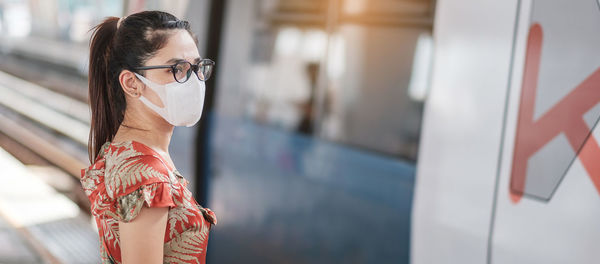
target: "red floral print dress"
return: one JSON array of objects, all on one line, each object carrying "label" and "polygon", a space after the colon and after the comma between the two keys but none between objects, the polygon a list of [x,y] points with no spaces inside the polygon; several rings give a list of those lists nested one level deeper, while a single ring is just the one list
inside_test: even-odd
[{"label": "red floral print dress", "polygon": [[91,212],[95,219],[98,228],[99,234],[102,263],[121,263],[121,257],[118,221],[129,222],[135,219],[143,206],[152,207],[169,207],[168,218],[164,240],[164,263],[205,263],[206,251],[210,226],[217,223],[216,215],[208,208],[204,208],[197,203],[187,188],[188,181],[165,161],[160,155],[151,148],[137,141],[126,141],[117,143],[106,142],[100,150],[95,162],[88,168],[82,170],[81,183],[91,203]]}]

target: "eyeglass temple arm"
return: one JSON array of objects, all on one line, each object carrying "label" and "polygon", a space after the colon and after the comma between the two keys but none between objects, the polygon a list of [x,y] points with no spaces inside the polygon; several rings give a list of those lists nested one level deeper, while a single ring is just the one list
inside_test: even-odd
[{"label": "eyeglass temple arm", "polygon": [[173,65],[159,65],[155,66],[148,66],[136,67],[132,69],[139,70],[144,70],[155,69],[168,68],[172,68],[175,66]]}]

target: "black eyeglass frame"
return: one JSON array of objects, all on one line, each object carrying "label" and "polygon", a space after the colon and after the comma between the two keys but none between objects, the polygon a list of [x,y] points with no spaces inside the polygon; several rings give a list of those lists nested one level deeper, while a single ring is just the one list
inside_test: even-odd
[{"label": "black eyeglass frame", "polygon": [[[171,65],[160,65],[148,66],[134,67],[133,70],[142,70],[161,69],[170,68],[174,79],[179,83],[184,83],[188,81],[191,75],[192,70],[196,74],[197,78],[202,81],[207,81],[211,76],[212,72],[212,68],[210,69],[210,73],[208,77],[203,80],[198,74],[201,66],[199,65],[214,67],[216,63],[210,59],[201,59],[198,63],[194,64],[184,60],[178,61]],[[176,76],[176,66],[183,62],[188,63],[190,67],[186,73],[186,81],[179,81]]]}]

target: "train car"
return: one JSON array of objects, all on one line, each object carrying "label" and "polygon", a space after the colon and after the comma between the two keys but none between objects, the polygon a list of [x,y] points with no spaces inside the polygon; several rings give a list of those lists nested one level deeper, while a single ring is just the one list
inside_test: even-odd
[{"label": "train car", "polygon": [[600,229],[597,222],[600,217],[599,130],[596,125],[600,114],[600,53],[597,49],[600,43],[600,6],[597,0],[516,0],[502,1],[442,0],[437,3],[434,30],[435,55],[431,89],[425,107],[418,161],[411,233],[411,263],[597,263],[600,256],[595,247],[600,240]]}]

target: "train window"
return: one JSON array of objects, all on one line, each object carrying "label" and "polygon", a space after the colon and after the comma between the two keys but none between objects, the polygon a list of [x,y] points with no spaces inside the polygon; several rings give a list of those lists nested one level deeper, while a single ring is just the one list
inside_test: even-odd
[{"label": "train window", "polygon": [[297,131],[302,133],[311,134],[312,130],[314,98],[316,94],[319,66],[324,59],[327,47],[327,34],[322,23],[326,9],[326,1],[256,1],[256,10],[255,35],[251,43],[250,64],[247,69],[249,81],[246,87],[247,100],[245,104],[245,113],[258,122],[273,125],[284,129]]},{"label": "train window", "polygon": [[245,4],[248,11],[243,10],[240,3],[231,6],[226,23],[224,45],[223,77],[219,86],[218,112],[248,118],[259,123],[370,150],[415,162],[418,145],[423,104],[425,97],[430,64],[431,38],[434,0],[377,0],[373,1],[357,0],[332,1],[302,0],[254,0]]}]

